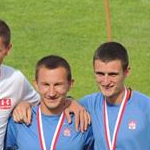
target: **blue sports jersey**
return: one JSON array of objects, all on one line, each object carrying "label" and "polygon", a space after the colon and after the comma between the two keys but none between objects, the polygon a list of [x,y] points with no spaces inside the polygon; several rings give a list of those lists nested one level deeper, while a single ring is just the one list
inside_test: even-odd
[{"label": "blue sports jersey", "polygon": [[[150,98],[136,91],[133,91],[130,98],[127,103],[120,126],[117,138],[116,145],[116,150],[150,150]],[[107,143],[106,145],[105,133],[103,117],[103,102],[104,98],[102,94],[100,93],[93,93],[95,94],[88,95],[81,99],[80,103],[85,106],[90,113],[91,115],[92,121],[92,125],[93,133],[95,141],[95,150],[108,150]],[[115,124],[120,106],[121,105],[111,105],[107,103],[107,108],[109,124],[110,134],[112,140],[113,133]]]},{"label": "blue sports jersey", "polygon": [[[28,126],[24,124],[14,123],[13,119],[12,118],[9,120],[5,144],[5,150],[14,150],[17,146],[18,150],[41,150],[37,126],[37,106],[32,109],[33,114],[32,121],[31,125]],[[90,126],[87,131],[85,133],[77,132],[75,131],[74,116],[72,116],[72,122],[74,123],[68,124],[66,119],[65,119],[60,132],[57,142],[56,146],[56,150],[92,150],[94,146],[93,141],[94,143],[93,137],[92,130]],[[53,116],[47,116],[42,114],[42,119],[44,136],[46,145],[46,149],[49,150],[56,127],[60,116],[57,115]]]}]

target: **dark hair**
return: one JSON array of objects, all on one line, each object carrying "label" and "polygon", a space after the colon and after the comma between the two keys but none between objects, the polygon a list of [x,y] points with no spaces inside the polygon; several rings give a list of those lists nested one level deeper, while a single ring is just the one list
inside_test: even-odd
[{"label": "dark hair", "polygon": [[127,68],[129,64],[129,60],[127,51],[124,46],[119,43],[115,42],[108,42],[104,43],[98,47],[94,54],[93,59],[93,66],[95,61],[95,60],[99,59],[104,62],[107,62],[115,60],[121,60],[123,70],[125,71]]},{"label": "dark hair", "polygon": [[66,69],[67,73],[67,78],[69,82],[72,78],[71,71],[71,69],[67,61],[63,58],[59,56],[54,55],[50,55],[48,56],[47,56],[41,59],[37,62],[35,75],[36,81],[38,78],[38,74],[39,70],[41,67],[45,67],[49,69],[55,69],[59,67],[62,67]]},{"label": "dark hair", "polygon": [[9,27],[4,21],[0,19],[0,37],[4,38],[3,39],[3,41],[6,47],[7,46],[10,44],[11,35],[11,32]]}]

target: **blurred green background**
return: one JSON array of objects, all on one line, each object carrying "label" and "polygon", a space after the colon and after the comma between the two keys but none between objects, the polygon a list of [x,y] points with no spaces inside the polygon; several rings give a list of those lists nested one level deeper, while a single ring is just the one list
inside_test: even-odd
[{"label": "blurred green background", "polygon": [[[12,38],[13,48],[11,54],[5,60],[5,64],[10,65],[22,71],[28,78],[31,84],[34,78],[34,70],[37,60],[46,55],[53,54],[59,55],[67,59],[72,68],[73,77],[75,81],[74,87],[70,94],[77,99],[87,94],[98,91],[97,86],[95,82],[92,65],[92,61],[93,53],[100,44],[107,41],[106,21],[104,5],[104,1],[102,0],[48,0],[0,0],[0,18],[6,21],[9,25],[12,31]],[[132,89],[140,91],[150,96],[150,0],[110,0],[112,32],[113,41],[121,42],[128,50],[130,57],[131,73],[126,82],[127,86],[130,86]]]}]

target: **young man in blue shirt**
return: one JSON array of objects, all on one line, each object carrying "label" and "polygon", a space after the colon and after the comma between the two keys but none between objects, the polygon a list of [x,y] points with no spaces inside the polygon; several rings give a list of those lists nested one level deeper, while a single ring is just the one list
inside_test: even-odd
[{"label": "young man in blue shirt", "polygon": [[101,45],[96,51],[93,58],[93,64],[96,81],[101,92],[88,95],[81,99],[81,104],[85,106],[90,113],[91,114],[92,124],[93,133],[95,141],[95,150],[142,150],[140,149],[146,150],[150,150],[150,98],[142,93],[135,91],[133,91],[125,86],[124,82],[130,71],[128,56],[127,52],[124,46],[119,43],[115,42],[108,42]]},{"label": "young man in blue shirt", "polygon": [[39,106],[33,107],[32,112],[33,116],[32,117],[32,121],[30,125],[16,123],[11,119],[9,120],[5,144],[5,150],[12,150],[16,149],[23,150],[44,150],[48,149],[53,150],[83,150],[93,150],[93,145],[94,140],[93,139],[91,127],[90,127],[83,133],[75,131],[74,115],[70,116],[73,118],[71,125],[67,122],[64,111],[65,107],[66,98],[67,92],[71,89],[73,82],[70,67],[68,63],[62,58],[58,56],[50,55],[38,61],[36,69],[35,86],[41,97],[41,102]]}]

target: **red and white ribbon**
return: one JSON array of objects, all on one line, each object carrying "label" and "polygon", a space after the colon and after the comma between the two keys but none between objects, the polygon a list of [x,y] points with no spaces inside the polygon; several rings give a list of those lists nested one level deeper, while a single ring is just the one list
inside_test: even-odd
[{"label": "red and white ribbon", "polygon": [[129,92],[125,87],[125,93],[122,101],[121,104],[118,114],[117,119],[116,121],[114,130],[113,135],[112,142],[110,136],[109,123],[107,109],[107,105],[106,99],[105,97],[103,105],[104,109],[104,113],[103,111],[104,116],[104,120],[105,134],[106,139],[108,148],[110,150],[115,150],[116,144],[117,136],[121,122],[123,116],[124,110],[130,94],[130,90]]},{"label": "red and white ribbon", "polygon": [[[41,111],[40,107],[38,107],[37,114],[37,120],[38,130],[40,142],[41,148],[42,150],[46,150],[46,146],[44,137],[43,128],[42,122]],[[65,114],[63,111],[60,117],[55,131],[52,141],[51,145],[50,150],[55,150],[56,144],[60,133],[61,127],[62,127],[65,116]]]}]

